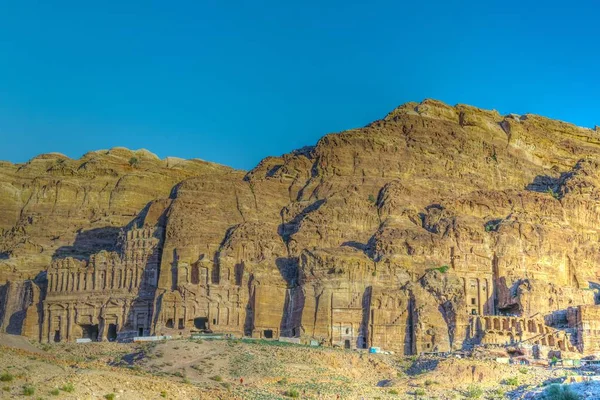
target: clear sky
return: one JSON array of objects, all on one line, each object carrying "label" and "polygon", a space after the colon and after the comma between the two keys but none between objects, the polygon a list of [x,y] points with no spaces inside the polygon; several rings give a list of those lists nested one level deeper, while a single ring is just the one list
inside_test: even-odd
[{"label": "clear sky", "polygon": [[435,97],[450,104],[466,103],[507,113],[536,113],[590,127],[600,123],[600,3],[593,1],[379,1],[199,1],[59,1],[0,0],[0,160],[23,162],[40,153],[55,151],[77,158],[88,151],[113,147],[146,148],[158,155],[205,159],[249,170],[265,156],[278,155],[315,142],[326,133],[362,126],[383,116],[401,103]]}]

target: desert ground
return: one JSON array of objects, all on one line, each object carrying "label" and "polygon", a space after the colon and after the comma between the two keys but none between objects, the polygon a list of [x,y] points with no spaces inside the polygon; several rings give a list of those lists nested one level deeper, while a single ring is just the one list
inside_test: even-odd
[{"label": "desert ground", "polygon": [[[500,364],[491,360],[468,358],[407,357],[391,354],[378,354],[331,348],[317,348],[264,340],[200,340],[182,339],[148,343],[72,343],[45,345],[34,343],[20,336],[1,335],[2,350],[0,354],[0,398],[69,399],[277,399],[455,399],[469,398],[492,399],[544,398],[550,386],[574,376],[579,376],[584,372],[573,368]],[[593,398],[597,391],[592,383],[572,385],[572,394],[580,392],[580,398]]]}]

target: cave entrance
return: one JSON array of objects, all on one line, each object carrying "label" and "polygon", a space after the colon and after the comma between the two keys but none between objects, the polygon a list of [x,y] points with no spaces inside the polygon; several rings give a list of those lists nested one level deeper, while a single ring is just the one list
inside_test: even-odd
[{"label": "cave entrance", "polygon": [[174,328],[174,324],[173,319],[168,319],[166,323],[166,328],[170,328],[170,329]]},{"label": "cave entrance", "polygon": [[144,336],[144,329],[145,328],[141,327],[139,328],[138,329],[138,336],[140,337]]},{"label": "cave entrance", "polygon": [[344,343],[344,348],[346,349],[350,349],[351,345],[350,340],[345,340]]},{"label": "cave entrance", "polygon": [[89,339],[93,341],[97,341],[99,330],[98,325],[96,324],[94,325],[81,325],[82,331],[82,338]]},{"label": "cave entrance", "polygon": [[271,339],[273,338],[273,330],[267,329],[269,330],[264,330],[263,333],[264,338]]},{"label": "cave entrance", "polygon": [[208,318],[201,317],[193,319],[195,328],[202,330],[204,330],[207,328]]},{"label": "cave entrance", "polygon": [[55,330],[53,341],[57,343],[61,341],[60,340],[61,335],[60,330]]},{"label": "cave entrance", "polygon": [[107,336],[108,341],[115,341],[117,338],[117,326],[118,325],[110,323],[108,327]]},{"label": "cave entrance", "polygon": [[512,304],[498,309],[500,315],[514,316],[518,316],[520,313],[520,308],[518,304]]},{"label": "cave entrance", "polygon": [[178,329],[182,330],[183,329],[185,328],[184,320],[183,318],[179,318],[178,321]]}]

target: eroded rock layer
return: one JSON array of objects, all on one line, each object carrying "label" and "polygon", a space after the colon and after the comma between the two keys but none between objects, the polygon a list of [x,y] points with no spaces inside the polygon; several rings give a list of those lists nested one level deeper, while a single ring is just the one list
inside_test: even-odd
[{"label": "eroded rock layer", "polygon": [[0,311],[2,329],[22,333],[49,342],[81,338],[123,339],[138,335],[183,334],[202,329],[256,337],[290,337],[353,348],[375,346],[408,354],[465,348],[480,343],[528,342],[566,351],[591,352],[597,350],[595,336],[600,267],[600,132],[533,115],[507,115],[463,105],[451,107],[433,99],[401,106],[364,128],[327,135],[315,145],[278,157],[268,157],[248,174],[200,161],[160,160],[145,151],[114,150],[90,153],[77,161],[58,155],[43,155],[23,165],[0,164],[0,277],[2,281]]}]

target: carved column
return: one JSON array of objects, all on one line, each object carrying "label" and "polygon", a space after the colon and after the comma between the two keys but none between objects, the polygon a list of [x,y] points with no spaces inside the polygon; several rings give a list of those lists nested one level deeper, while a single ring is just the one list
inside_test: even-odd
[{"label": "carved column", "polygon": [[49,333],[50,313],[49,309],[48,304],[44,304],[43,311],[42,335],[42,341],[49,341]]},{"label": "carved column", "polygon": [[67,341],[72,341],[72,326],[74,322],[73,319],[73,314],[74,308],[72,303],[68,303],[67,306],[67,322],[66,337]]}]

